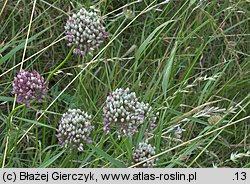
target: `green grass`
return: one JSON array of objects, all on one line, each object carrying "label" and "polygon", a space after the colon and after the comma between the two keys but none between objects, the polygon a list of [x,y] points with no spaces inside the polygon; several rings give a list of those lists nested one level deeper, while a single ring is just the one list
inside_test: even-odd
[{"label": "green grass", "polygon": [[[106,98],[109,92],[121,87],[129,87],[141,101],[148,102],[159,114],[158,125],[148,142],[156,147],[157,167],[250,167],[250,155],[246,153],[250,148],[250,72],[250,16],[249,1],[245,0],[221,1],[185,0],[179,1],[171,0],[167,3],[155,0],[129,1],[117,1],[105,0],[99,1],[61,0],[51,1],[47,0],[35,1],[16,0],[12,1],[0,1],[0,139],[2,143],[0,147],[0,164],[4,167],[116,167],[137,166],[132,164],[132,153],[134,149],[143,138],[143,130],[131,138],[118,139],[115,128],[107,136],[103,131],[102,120],[102,110]],[[70,50],[63,39],[64,24],[70,12],[74,12],[83,7],[89,10],[90,6],[94,6],[100,10],[106,29],[111,35],[94,54],[83,57],[72,55],[69,59],[50,80],[45,104],[39,105],[32,105],[31,108],[23,107],[14,112],[8,128],[8,118],[13,108],[19,106],[11,93],[12,89],[12,80],[21,67],[30,71],[37,70],[46,78],[66,57]],[[58,143],[55,130],[62,115],[69,108],[79,108],[94,116],[93,122],[95,127],[92,137],[94,141],[92,145],[86,145],[83,152],[79,153],[61,148]],[[209,123],[208,119],[212,114],[219,114],[224,118],[214,126]],[[180,139],[176,138],[175,131],[179,125],[184,130]],[[132,10],[132,14],[125,14],[126,9]]]}]

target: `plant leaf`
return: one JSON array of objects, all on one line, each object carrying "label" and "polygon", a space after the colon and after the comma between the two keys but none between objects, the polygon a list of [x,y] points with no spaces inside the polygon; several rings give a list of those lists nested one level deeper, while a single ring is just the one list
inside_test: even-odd
[{"label": "plant leaf", "polygon": [[150,43],[152,39],[153,39],[155,35],[158,31],[166,26],[170,23],[176,21],[174,20],[170,20],[166,22],[157,27],[146,39],[141,45],[138,49],[135,56],[135,57],[137,61],[140,57],[142,53],[145,49]]},{"label": "plant leaf", "polygon": [[0,102],[2,102],[13,101],[15,99],[13,97],[1,96],[0,97]]},{"label": "plant leaf", "polygon": [[53,130],[57,129],[53,127],[39,122],[37,121],[25,119],[26,118],[15,117],[15,118],[29,123],[38,125],[44,127],[50,128],[51,129],[55,129]]},{"label": "plant leaf", "polygon": [[174,60],[175,54],[177,49],[178,41],[176,41],[174,47],[171,52],[169,59],[168,59],[166,67],[165,67],[163,72],[164,74],[163,73],[162,87],[164,96],[166,99],[166,95],[167,89],[169,85],[170,76],[172,68],[173,62],[174,64]]},{"label": "plant leaf", "polygon": [[86,144],[91,148],[97,153],[102,156],[106,159],[110,161],[112,163],[119,168],[123,168],[127,167],[125,165],[114,158],[112,157],[108,154],[102,150],[97,147],[94,146],[90,144]]},{"label": "plant leaf", "polygon": [[46,161],[39,166],[39,168],[46,168],[47,167],[57,160],[66,150],[65,148],[64,150],[63,150],[56,155],[54,156],[50,159]]},{"label": "plant leaf", "polygon": [[[0,65],[1,65],[15,54],[15,53],[23,48],[24,48],[25,44],[25,40],[23,41],[17,46],[8,53],[5,55],[0,60]],[[51,26],[48,27],[40,32],[36,34],[28,39],[28,43],[29,43],[34,40],[45,32],[51,28]]]}]

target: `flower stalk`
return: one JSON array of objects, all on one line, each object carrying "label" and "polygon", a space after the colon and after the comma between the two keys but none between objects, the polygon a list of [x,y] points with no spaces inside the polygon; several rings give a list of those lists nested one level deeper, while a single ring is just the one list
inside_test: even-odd
[{"label": "flower stalk", "polygon": [[72,54],[74,49],[75,49],[75,47],[77,46],[73,45],[70,50],[69,52],[63,61],[53,70],[52,70],[46,80],[47,84],[51,78],[54,74],[55,73],[66,63]]}]

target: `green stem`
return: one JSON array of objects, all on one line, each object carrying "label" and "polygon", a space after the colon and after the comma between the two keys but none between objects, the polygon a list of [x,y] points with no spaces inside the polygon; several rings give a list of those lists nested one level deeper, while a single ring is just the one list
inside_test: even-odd
[{"label": "green stem", "polygon": [[64,60],[53,70],[52,70],[46,80],[46,83],[48,83],[51,78],[54,74],[56,72],[63,66],[72,54],[74,49],[75,49],[76,46],[74,44],[74,47],[73,45],[71,49]]},{"label": "green stem", "polygon": [[27,104],[23,104],[16,107],[16,108],[12,110],[8,117],[7,127],[9,131],[11,128],[11,121],[12,117],[17,110],[22,108],[23,107],[27,106],[25,105]]},{"label": "green stem", "polygon": [[[69,162],[69,161],[71,157],[71,153],[69,152],[69,148],[66,148],[67,152],[68,152],[66,156],[62,162],[61,163],[60,168],[62,168],[66,167]],[[64,147],[63,149],[65,149]]]},{"label": "green stem", "polygon": [[5,161],[7,157],[9,144],[10,140],[8,139],[10,139],[11,127],[11,123],[12,117],[17,110],[22,108],[23,107],[27,106],[25,105],[27,104],[23,104],[16,107],[16,108],[12,110],[8,117],[7,122],[7,138],[5,148],[3,159],[2,164],[2,168],[6,167],[5,166]]},{"label": "green stem", "polygon": [[[5,165],[10,166],[12,164],[12,160],[15,154],[16,148],[17,148],[17,144],[15,144],[18,140],[20,132],[21,132],[22,120],[20,120],[17,133],[15,137],[14,143],[13,150],[9,159],[8,163]],[[22,113],[22,117],[25,117],[26,107],[25,105],[24,108],[24,109]],[[13,145],[13,141],[10,145],[11,146]]]},{"label": "green stem", "polygon": [[[7,124],[8,131],[10,131],[11,127],[11,123],[12,117],[16,111],[22,108],[22,107],[26,107],[26,104],[23,104],[16,107],[16,108],[12,110],[8,117]],[[36,99],[35,99],[31,101],[30,104],[30,105],[34,103],[35,103]]]}]

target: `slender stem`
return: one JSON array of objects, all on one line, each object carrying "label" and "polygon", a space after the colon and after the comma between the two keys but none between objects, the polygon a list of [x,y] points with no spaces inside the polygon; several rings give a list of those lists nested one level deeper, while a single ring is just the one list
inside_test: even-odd
[{"label": "slender stem", "polygon": [[60,168],[62,168],[66,166],[69,162],[70,156],[71,158],[71,153],[69,152],[69,148],[62,148],[66,150],[64,151],[68,151],[68,152],[64,159],[61,163]]},{"label": "slender stem", "polygon": [[5,166],[5,162],[7,154],[8,145],[9,139],[9,135],[7,135],[5,148],[4,153],[2,164],[2,168],[6,167]]},{"label": "slender stem", "polygon": [[[11,147],[13,144],[14,143],[13,150],[14,148],[13,152],[12,152],[8,162],[6,165],[9,166],[12,162],[12,160],[15,154],[15,151],[17,147],[17,145],[15,144],[18,140],[21,129],[22,124],[22,120],[20,120],[17,133],[15,137],[15,138],[14,142],[13,141],[10,145]],[[24,108],[24,109],[22,113],[22,117],[25,117],[26,107],[25,105]]]},{"label": "slender stem", "polygon": [[12,117],[17,110],[22,108],[23,107],[27,106],[25,105],[27,104],[23,104],[16,107],[16,108],[12,110],[8,117],[7,122],[7,138],[5,148],[3,159],[2,163],[2,167],[3,169],[5,165],[5,161],[8,153],[9,142],[11,130],[11,125]]},{"label": "slender stem", "polygon": [[46,80],[46,82],[47,84],[55,72],[57,72],[66,62],[72,54],[74,49],[75,49],[76,46],[74,44],[74,47],[73,45],[71,49],[64,60],[53,70],[52,70]]},{"label": "slender stem", "polygon": [[16,107],[16,108],[12,110],[8,117],[7,127],[9,131],[11,128],[11,121],[12,117],[17,110],[22,108],[23,107],[27,106],[25,105],[27,104],[23,104]]}]

